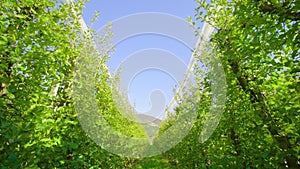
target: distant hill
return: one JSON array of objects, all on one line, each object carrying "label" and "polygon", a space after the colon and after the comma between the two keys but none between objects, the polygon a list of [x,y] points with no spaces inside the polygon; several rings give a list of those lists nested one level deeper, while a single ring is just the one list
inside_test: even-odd
[{"label": "distant hill", "polygon": [[150,138],[151,138],[158,132],[161,120],[152,116],[151,116],[144,114],[137,114],[137,119],[139,123],[143,126],[149,137]]},{"label": "distant hill", "polygon": [[157,126],[159,127],[161,120],[152,116],[151,116],[144,114],[137,114],[136,117],[137,115],[138,122],[140,122],[142,124],[147,124],[153,126]]}]

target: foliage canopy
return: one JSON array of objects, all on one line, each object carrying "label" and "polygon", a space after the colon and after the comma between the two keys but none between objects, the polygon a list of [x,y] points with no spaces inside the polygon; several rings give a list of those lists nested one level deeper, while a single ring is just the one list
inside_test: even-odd
[{"label": "foliage canopy", "polygon": [[[198,117],[190,133],[174,148],[156,157],[141,159],[131,159],[118,156],[106,151],[97,145],[86,135],[76,116],[72,94],[75,67],[85,47],[79,20],[85,1],[79,0],[72,4],[62,3],[52,0],[34,1],[30,0],[14,1],[3,0],[0,4],[0,150],[1,168],[285,168],[299,168],[300,150],[300,32],[300,3],[294,0],[279,1],[237,0],[232,1],[214,0],[208,3],[202,0],[196,0],[199,4],[195,16],[197,20],[208,22],[216,29],[211,39],[212,51],[208,56],[215,54],[221,61],[226,75],[227,89],[225,113],[213,135],[203,144],[199,144],[199,137],[213,97],[210,92],[212,85],[208,78],[198,81],[198,87],[190,89],[195,96],[202,99],[198,102],[192,102],[199,99],[186,97],[176,109],[176,114],[163,122],[160,133],[166,130],[186,110],[197,107]],[[109,84],[108,70],[104,67],[107,57],[101,53],[93,52],[99,56],[100,69],[95,82],[98,105],[103,115],[120,133],[135,137],[144,137],[145,133],[139,125],[124,118],[113,101],[113,91]],[[202,69],[196,68],[199,73]]]}]

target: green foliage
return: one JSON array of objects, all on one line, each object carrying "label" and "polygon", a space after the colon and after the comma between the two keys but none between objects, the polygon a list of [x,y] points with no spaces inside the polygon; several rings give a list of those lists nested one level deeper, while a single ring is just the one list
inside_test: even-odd
[{"label": "green foliage", "polygon": [[[199,137],[212,103],[212,83],[209,79],[212,73],[202,80],[201,76],[201,68],[195,68],[197,86],[187,90],[175,113],[162,123],[160,133],[168,129],[185,111],[198,110],[198,117],[189,134],[174,148],[156,157],[141,159],[131,159],[111,154],[94,143],[81,127],[75,110],[72,92],[74,79],[75,66],[82,58],[82,51],[86,50],[84,44],[93,31],[83,34],[79,22],[81,10],[86,2],[80,0],[72,5],[50,0],[38,1],[25,0],[21,2],[3,0],[0,7],[0,144],[0,168],[286,168],[299,168],[300,140],[300,80],[299,56],[300,50],[299,2],[295,1],[253,1],[243,0],[231,1],[215,0],[208,3],[200,0],[195,17],[199,20],[208,22],[216,28],[211,40],[214,53],[207,53],[209,57],[214,54],[221,60],[226,74],[227,88],[226,106],[221,121],[211,137],[204,144],[199,144]],[[88,53],[100,55],[99,68],[94,82],[98,107],[101,114],[116,131],[131,137],[145,137],[145,131],[139,124],[125,117],[120,108],[129,109],[128,105],[121,107],[114,101],[114,93],[105,63],[108,56],[103,50],[98,53],[94,48]],[[102,45],[109,45],[110,33],[99,39]],[[194,23],[190,16],[187,21]]]},{"label": "green foliage", "polygon": [[[1,26],[0,65],[0,133],[0,154],[1,168],[131,168],[133,160],[112,154],[102,149],[97,145],[86,135],[78,121],[73,105],[72,92],[74,67],[83,47],[82,33],[79,21],[80,17],[80,12],[83,7],[84,1],[78,1],[74,4],[68,4],[48,0],[44,1],[7,1],[1,2],[1,8],[0,22]],[[98,86],[106,90],[98,93],[101,102],[110,107],[107,111],[116,110],[111,102],[112,98],[109,94],[111,89],[102,81]],[[133,131],[137,126],[126,123],[118,114],[115,119],[124,121],[118,125],[124,130],[126,125],[133,126]],[[118,124],[114,120],[112,124]],[[144,132],[140,130],[137,134]]]},{"label": "green foliage", "polygon": [[[128,103],[123,104],[118,101],[125,101],[118,99],[117,101],[116,97],[120,98],[122,95],[112,91],[113,89],[116,90],[115,85],[108,85],[116,83],[111,81],[118,79],[111,79],[109,76],[109,69],[101,68],[96,76],[95,81],[96,91],[96,97],[101,114],[104,118],[114,129],[116,131],[123,135],[139,138],[145,138],[146,134],[143,127],[138,123],[134,119],[133,113],[130,108],[130,104]],[[105,63],[107,61],[101,61]],[[127,114],[123,112],[129,113]]]},{"label": "green foliage", "polygon": [[[299,115],[299,77],[299,55],[300,51],[299,44],[299,5],[294,1],[273,2],[267,1],[228,1],[216,0],[209,4],[203,1],[199,1],[196,17],[201,20],[209,23],[215,27],[216,31],[212,37],[211,42],[225,69],[227,84],[227,101],[225,111],[217,129],[208,141],[201,145],[195,142],[198,136],[197,131],[201,129],[203,119],[199,118],[192,131],[183,142],[173,149],[166,153],[170,157],[178,159],[183,168],[282,168],[286,167],[293,168],[299,168],[299,142],[300,138],[299,131],[300,126]],[[199,111],[200,117],[211,105],[204,103],[209,99],[210,84],[204,81],[205,91],[202,95]],[[197,151],[192,150],[197,147]]]}]

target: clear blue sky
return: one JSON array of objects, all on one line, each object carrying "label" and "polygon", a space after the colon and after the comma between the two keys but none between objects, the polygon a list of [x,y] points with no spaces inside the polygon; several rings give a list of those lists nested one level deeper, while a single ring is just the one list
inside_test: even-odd
[{"label": "clear blue sky", "polygon": [[[166,13],[177,16],[185,20],[189,16],[193,17],[195,13],[194,10],[197,6],[197,3],[193,0],[91,0],[83,11],[83,17],[88,26],[95,10],[100,11],[100,16],[93,26],[93,29],[98,30],[110,22],[131,14],[146,12],[157,12]],[[116,45],[116,48],[108,63],[111,72],[115,71],[123,60],[135,52],[150,48],[156,48],[165,50],[180,58],[186,65],[189,63],[192,53],[190,49],[180,42],[168,37],[147,34],[149,35],[137,36],[127,39]],[[152,69],[150,70],[146,70],[137,74],[130,84],[128,96],[131,104],[136,106],[136,110],[140,113],[145,113],[150,110],[151,106],[150,101],[150,93],[154,90],[160,90],[164,92],[167,105],[173,96],[173,92],[172,87],[177,84],[176,80],[165,72]],[[161,115],[153,114],[151,115],[161,117]]]}]

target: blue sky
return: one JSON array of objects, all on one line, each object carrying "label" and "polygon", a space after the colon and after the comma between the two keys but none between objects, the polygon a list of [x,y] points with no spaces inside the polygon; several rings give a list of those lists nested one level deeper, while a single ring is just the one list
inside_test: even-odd
[{"label": "blue sky", "polygon": [[[136,0],[91,0],[83,11],[83,17],[88,26],[96,10],[100,12],[100,16],[93,26],[93,29],[98,30],[104,27],[107,23],[128,15],[145,12],[157,12],[170,14],[185,19],[189,16],[193,17],[195,13],[194,10],[197,6],[197,3],[193,0]],[[121,62],[133,54],[146,49],[153,48],[165,50],[181,59],[182,62],[187,65],[189,63],[192,52],[189,48],[182,43],[174,39],[159,35],[147,34],[148,35],[136,36],[127,39],[121,42],[116,45],[115,51],[107,63],[112,73],[117,69]],[[165,105],[169,102],[173,96],[173,88],[178,82],[166,72],[153,69],[148,69],[137,74],[130,84],[128,92],[128,97],[131,104],[136,106],[136,110],[140,113],[148,113],[151,108],[150,95],[152,91],[157,90],[163,91],[165,98]],[[151,114],[160,118],[161,118],[161,115],[157,114]],[[162,27],[167,26],[162,23]]]}]

